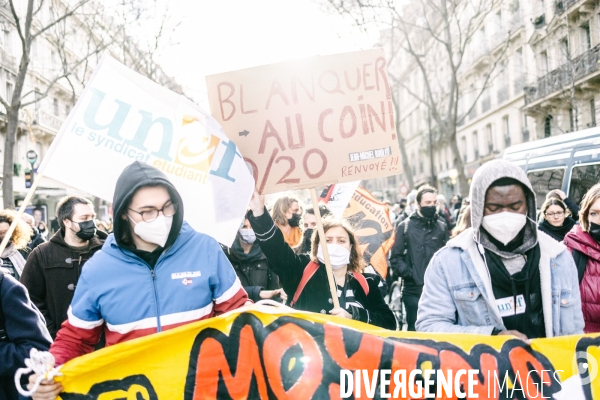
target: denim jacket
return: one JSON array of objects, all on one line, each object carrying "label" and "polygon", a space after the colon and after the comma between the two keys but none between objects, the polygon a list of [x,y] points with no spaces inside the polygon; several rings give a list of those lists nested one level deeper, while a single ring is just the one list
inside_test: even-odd
[{"label": "denim jacket", "polygon": [[[417,331],[454,333],[491,334],[494,328],[506,331],[496,305],[489,273],[473,236],[472,230],[468,229],[452,240],[432,258],[425,274],[425,286],[419,303],[416,327]],[[546,337],[551,337],[583,333],[584,322],[582,312],[577,271],[572,257],[563,244],[559,243],[543,232],[537,231],[541,256],[539,264],[542,294],[542,305],[544,316]]]}]

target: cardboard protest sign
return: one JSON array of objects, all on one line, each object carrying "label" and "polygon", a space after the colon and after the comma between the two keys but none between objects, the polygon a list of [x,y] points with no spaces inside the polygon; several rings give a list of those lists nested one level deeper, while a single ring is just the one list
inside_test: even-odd
[{"label": "cardboard protest sign", "polygon": [[112,201],[116,180],[125,167],[135,161],[147,163],[163,171],[179,191],[184,202],[185,218],[196,230],[210,235],[223,244],[231,245],[243,219],[253,191],[254,181],[237,147],[226,137],[218,123],[206,112],[182,96],[168,90],[124,66],[106,54],[100,62],[82,94],[52,144],[39,169],[43,175],[106,200]]},{"label": "cardboard protest sign", "polygon": [[[532,340],[530,345],[511,337],[458,334],[429,334],[386,330],[355,321],[313,313],[281,310],[256,305],[251,311],[237,311],[110,347],[70,361],[60,368],[62,375],[56,378],[64,387],[63,400],[84,399],[243,399],[317,399],[338,398],[349,389],[339,385],[358,370],[368,375],[368,379],[354,379],[354,398],[382,398],[382,387],[388,398],[422,398],[426,373],[416,370],[431,369],[434,373],[432,379],[451,376],[450,393],[435,398],[456,399],[456,390],[470,391],[480,399],[547,398],[577,400],[600,399],[600,380],[596,379],[600,352],[600,335],[584,335]],[[389,370],[387,385],[380,384],[379,377],[372,378],[376,371]]]},{"label": "cardboard protest sign", "polygon": [[206,78],[212,116],[223,126],[227,135],[239,148],[252,169],[259,193],[270,193],[293,189],[311,188],[323,184],[352,181],[400,173],[400,153],[396,133],[394,111],[383,48],[297,60],[213,75]]},{"label": "cardboard protest sign", "polygon": [[379,201],[367,190],[358,186],[359,182],[331,185],[325,188],[320,200],[328,204],[334,216],[346,218],[357,229],[356,234],[361,245],[367,263],[371,264],[380,275],[385,278],[388,272],[387,255],[395,241],[395,231],[389,215],[389,210],[387,204]]}]

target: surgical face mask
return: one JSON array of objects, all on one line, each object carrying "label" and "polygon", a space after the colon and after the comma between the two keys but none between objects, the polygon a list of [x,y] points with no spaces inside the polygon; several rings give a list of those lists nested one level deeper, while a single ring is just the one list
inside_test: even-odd
[{"label": "surgical face mask", "polygon": [[90,240],[96,233],[97,228],[94,220],[88,220],[90,221],[78,222],[70,221],[74,224],[79,224],[79,230],[80,231],[76,232],[76,236],[85,241]]},{"label": "surgical face mask", "polygon": [[142,221],[136,223],[131,217],[127,216],[135,223],[134,231],[140,238],[146,242],[156,244],[163,248],[167,241],[171,228],[174,216],[166,217],[161,213],[156,219],[150,222]]},{"label": "surgical face mask", "polygon": [[251,229],[241,229],[239,230],[240,236],[242,241],[247,244],[251,244],[255,242],[256,238],[254,231]]},{"label": "surgical face mask", "polygon": [[[344,247],[340,245],[336,244],[327,244],[328,251],[332,269],[339,269],[349,264],[350,260],[350,251]],[[320,262],[325,263],[325,259],[323,253],[321,244],[319,244],[317,253],[317,257]]]},{"label": "surgical face mask", "polygon": [[482,226],[486,231],[505,246],[513,240],[525,225],[527,220],[527,215],[505,211],[504,212],[488,215],[483,217]]}]

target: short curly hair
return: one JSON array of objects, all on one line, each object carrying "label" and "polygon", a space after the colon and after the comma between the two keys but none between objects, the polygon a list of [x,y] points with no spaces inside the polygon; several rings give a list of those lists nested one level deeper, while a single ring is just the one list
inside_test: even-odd
[{"label": "short curly hair", "polygon": [[16,249],[22,249],[26,248],[30,241],[33,233],[32,227],[22,219],[18,217],[18,213],[14,210],[9,209],[5,209],[0,212],[0,223],[4,222],[10,225],[16,220],[16,225],[11,237],[11,241],[14,245]]}]

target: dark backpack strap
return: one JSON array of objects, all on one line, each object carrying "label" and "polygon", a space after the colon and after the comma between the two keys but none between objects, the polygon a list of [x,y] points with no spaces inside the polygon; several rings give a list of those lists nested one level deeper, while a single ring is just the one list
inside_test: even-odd
[{"label": "dark backpack strap", "polygon": [[369,292],[369,286],[367,281],[365,277],[359,272],[352,272],[354,278],[358,281],[362,288],[366,296],[368,296]]},{"label": "dark backpack strap", "polygon": [[301,280],[297,288],[292,300],[290,304],[291,307],[294,307],[308,281],[309,281],[319,268],[319,264],[311,260],[307,265],[304,270]]}]

